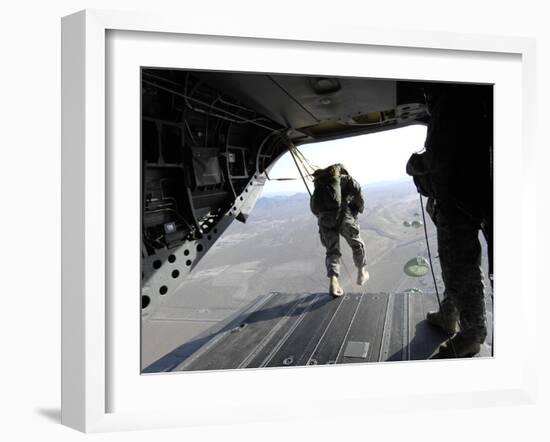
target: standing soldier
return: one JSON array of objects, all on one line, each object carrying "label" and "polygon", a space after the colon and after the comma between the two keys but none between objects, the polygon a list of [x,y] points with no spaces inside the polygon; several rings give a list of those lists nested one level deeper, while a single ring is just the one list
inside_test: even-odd
[{"label": "standing soldier", "polygon": [[413,177],[419,192],[428,198],[426,207],[437,229],[438,250],[445,290],[439,311],[427,313],[427,322],[449,333],[452,337],[441,345],[431,358],[470,357],[478,353],[487,335],[483,274],[481,267],[481,247],[478,237],[481,228],[488,243],[490,276],[492,281],[492,165],[491,161],[492,141],[492,90],[490,86],[461,85],[440,85],[426,86],[425,91],[427,108],[430,118],[424,152],[412,155],[407,164],[407,173]]},{"label": "standing soldier", "polygon": [[354,263],[358,270],[357,279],[357,285],[363,285],[369,278],[369,274],[366,269],[366,249],[365,244],[360,235],[360,229],[357,218],[359,213],[364,211],[364,202],[359,184],[352,178],[341,164],[336,164],[323,169],[318,169],[313,173],[315,189],[310,201],[311,211],[317,216],[321,242],[326,249],[326,261],[327,275],[330,279],[330,294],[336,297],[343,296],[343,290],[338,282],[341,253],[340,248],[340,234],[344,237],[352,249]]}]

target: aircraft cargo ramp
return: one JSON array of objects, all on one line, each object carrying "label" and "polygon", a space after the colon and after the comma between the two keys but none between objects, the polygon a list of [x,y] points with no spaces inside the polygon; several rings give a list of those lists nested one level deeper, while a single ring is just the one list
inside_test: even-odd
[{"label": "aircraft cargo ramp", "polygon": [[[438,309],[435,293],[418,293],[409,291],[400,293],[346,293],[343,297],[334,299],[326,293],[271,293],[261,296],[245,309],[179,347],[147,367],[143,373],[269,367],[276,367],[411,360],[426,360],[446,337],[444,333],[437,330],[425,321],[426,312]],[[490,331],[479,357],[488,357],[492,356],[492,335]],[[488,323],[492,324],[491,309],[488,305]]]}]

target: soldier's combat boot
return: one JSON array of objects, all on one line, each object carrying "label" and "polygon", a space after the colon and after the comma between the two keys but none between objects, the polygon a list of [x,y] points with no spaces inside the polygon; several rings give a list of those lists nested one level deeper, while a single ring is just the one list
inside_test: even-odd
[{"label": "soldier's combat boot", "polygon": [[473,357],[480,351],[481,347],[480,338],[477,336],[465,336],[460,333],[449,339],[439,346],[439,348],[431,355],[429,359],[463,358]]},{"label": "soldier's combat boot", "polygon": [[440,312],[442,311],[436,311],[432,312],[428,312],[426,318],[427,322],[432,325],[439,328],[444,331],[450,335],[453,335],[458,332],[459,327],[458,324],[458,320],[454,317],[449,315],[445,315]]},{"label": "soldier's combat boot", "polygon": [[330,277],[330,285],[329,292],[332,296],[337,297],[341,297],[344,293],[344,292],[339,283],[338,278],[335,274]]},{"label": "soldier's combat boot", "polygon": [[366,269],[366,267],[361,267],[358,271],[357,280],[357,284],[361,286],[365,284],[369,279],[370,277],[369,273]]}]

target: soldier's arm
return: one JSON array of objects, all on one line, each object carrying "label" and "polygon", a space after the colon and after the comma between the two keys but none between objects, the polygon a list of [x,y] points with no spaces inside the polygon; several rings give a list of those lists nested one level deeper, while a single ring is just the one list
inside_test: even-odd
[{"label": "soldier's arm", "polygon": [[310,209],[313,214],[317,216],[318,214],[318,213],[314,207],[314,203],[313,198],[312,196],[310,199]]},{"label": "soldier's arm", "polygon": [[428,126],[424,148],[422,152],[412,154],[407,163],[406,168],[407,175],[418,176],[443,172],[453,161],[453,157],[456,153],[465,143],[464,134],[469,123],[466,118],[470,113],[462,101],[453,96],[444,93],[438,99],[433,101],[430,106],[431,120]]},{"label": "soldier's arm", "polygon": [[364,209],[364,200],[360,184],[354,179],[350,177],[349,183],[350,189],[350,193],[353,197],[353,204],[359,213],[363,213]]}]

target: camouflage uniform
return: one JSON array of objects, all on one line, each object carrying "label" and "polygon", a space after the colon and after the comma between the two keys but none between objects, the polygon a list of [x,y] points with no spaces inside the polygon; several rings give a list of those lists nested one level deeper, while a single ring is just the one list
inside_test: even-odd
[{"label": "camouflage uniform", "polygon": [[436,86],[428,92],[427,100],[428,110],[431,115],[425,146],[425,152],[412,155],[407,164],[407,173],[413,176],[419,192],[428,197],[427,210],[436,225],[439,256],[445,290],[440,312],[446,317],[460,319],[460,335],[483,343],[487,335],[484,296],[483,273],[481,267],[481,247],[478,237],[481,228],[489,245],[490,274],[492,271],[492,166],[491,162],[492,140],[490,104],[492,93],[479,87],[462,85],[458,86]]},{"label": "camouflage uniform", "polygon": [[326,249],[326,256],[325,261],[328,277],[340,275],[340,260],[341,256],[340,245],[340,235],[343,236],[351,248],[353,253],[353,258],[355,266],[360,269],[366,265],[366,246],[360,235],[360,227],[358,221],[358,213],[363,213],[364,205],[360,185],[351,176],[343,174],[340,178],[341,200],[341,205],[338,211],[325,211],[312,205],[312,211],[318,218],[319,233],[321,242]]},{"label": "camouflage uniform", "polygon": [[441,304],[441,311],[447,318],[460,318],[461,334],[466,337],[477,338],[481,344],[487,336],[484,296],[483,272],[481,268],[481,246],[479,240],[480,223],[449,202],[429,199],[428,204],[430,214],[437,228],[438,250],[443,280],[445,287],[444,298]]}]

